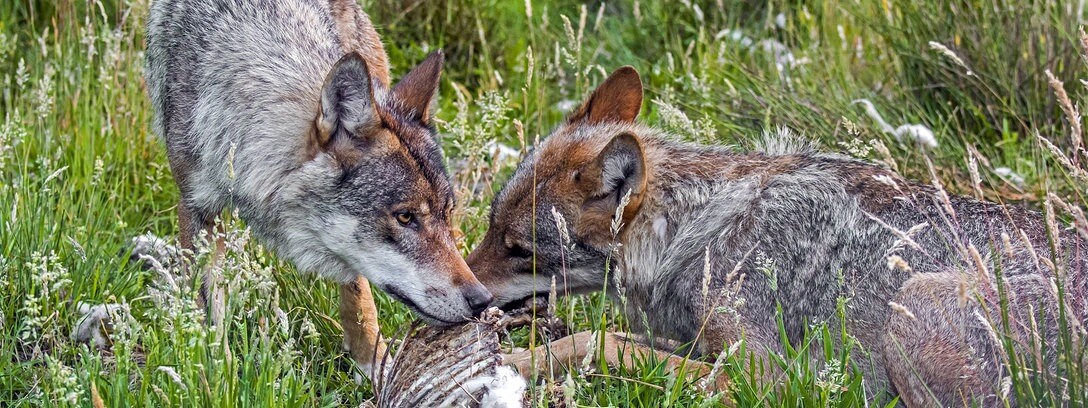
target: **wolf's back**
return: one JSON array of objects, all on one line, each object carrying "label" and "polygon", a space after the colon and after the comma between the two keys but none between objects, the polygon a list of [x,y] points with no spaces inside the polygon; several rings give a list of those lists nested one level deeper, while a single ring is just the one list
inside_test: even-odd
[{"label": "wolf's back", "polygon": [[[195,125],[197,119],[210,119],[214,122],[257,116],[263,120],[277,118],[271,115],[264,116],[270,105],[305,102],[309,111],[325,75],[332,64],[342,54],[333,19],[326,2],[311,0],[159,0],[152,5],[148,26],[147,76],[150,96],[157,112],[154,125],[159,134],[169,140],[178,133],[169,129],[174,123],[186,119],[172,117],[190,106],[197,109],[191,113]],[[231,112],[244,112],[245,116],[232,117]],[[291,111],[276,109],[277,114]]]},{"label": "wolf's back", "polygon": [[374,69],[372,75],[380,79],[388,78],[385,53],[368,19],[352,0],[161,0],[153,2],[147,29],[147,86],[154,112],[153,130],[164,139],[174,175],[191,206],[213,212],[227,204],[228,198],[243,210],[267,201],[277,189],[274,181],[293,170],[304,157],[319,103],[320,88],[334,63],[347,52],[358,51]]}]

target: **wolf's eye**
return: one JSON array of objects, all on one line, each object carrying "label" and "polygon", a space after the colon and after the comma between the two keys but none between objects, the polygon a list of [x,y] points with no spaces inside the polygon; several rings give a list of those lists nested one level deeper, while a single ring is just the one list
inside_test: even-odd
[{"label": "wolf's eye", "polygon": [[524,259],[528,259],[533,257],[533,252],[520,245],[515,244],[508,249],[510,256],[516,258]]},{"label": "wolf's eye", "polygon": [[415,216],[410,212],[402,211],[394,214],[395,217],[399,223],[403,226],[407,226],[411,224],[415,220]]}]

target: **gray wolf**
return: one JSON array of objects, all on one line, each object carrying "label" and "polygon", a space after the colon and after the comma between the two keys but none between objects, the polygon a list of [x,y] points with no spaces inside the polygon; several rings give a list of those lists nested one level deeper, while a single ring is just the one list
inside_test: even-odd
[{"label": "gray wolf", "polygon": [[[172,173],[180,191],[178,210],[181,246],[191,249],[200,231],[208,230],[224,208],[234,207],[264,244],[299,268],[342,283],[340,315],[347,330],[346,342],[354,358],[366,368],[381,351],[369,281],[412,309],[426,322],[441,325],[465,321],[487,306],[492,297],[473,276],[455,246],[448,219],[454,199],[431,118],[444,56],[434,53],[390,88],[387,56],[369,18],[353,0],[162,0],[153,3],[147,29],[147,88],[155,113],[153,128],[165,142]],[[225,294],[205,290],[214,315],[216,300]]]},{"label": "gray wolf", "polygon": [[[908,406],[1000,405],[1008,360],[997,333],[1011,336],[1025,353],[1035,338],[1056,345],[1058,312],[1064,307],[1076,338],[1083,335],[1088,287],[1085,238],[1061,227],[1050,235],[1043,215],[1026,209],[948,195],[941,189],[907,180],[885,168],[850,158],[815,151],[784,132],[770,136],[762,151],[740,152],[729,148],[689,144],[635,121],[642,104],[642,84],[636,71],[628,66],[615,72],[562,124],[526,157],[493,202],[489,231],[467,259],[470,268],[495,297],[495,305],[510,305],[550,290],[553,277],[560,295],[604,290],[623,299],[630,322],[646,322],[652,335],[694,345],[696,355],[711,358],[743,337],[754,357],[768,363],[768,352],[782,353],[775,311],[780,308],[787,341],[798,344],[811,323],[843,324],[868,354],[860,362],[869,388],[898,394]],[[586,357],[589,335],[582,333],[552,343],[550,357],[542,352],[514,355],[508,360],[526,375],[539,368],[529,363],[568,364]],[[631,362],[615,348],[638,343],[623,334],[604,335],[605,359],[614,364]],[[671,368],[681,363],[675,355],[642,348],[666,359]],[[1007,298],[1008,324],[1000,317],[1002,298]],[[1040,355],[1044,365],[1054,365],[1054,354]],[[1064,304],[1060,304],[1056,283],[1064,286]],[[729,379],[716,378],[716,385],[726,387]],[[839,300],[846,300],[844,313],[838,313]],[[708,374],[705,365],[693,372]]]}]

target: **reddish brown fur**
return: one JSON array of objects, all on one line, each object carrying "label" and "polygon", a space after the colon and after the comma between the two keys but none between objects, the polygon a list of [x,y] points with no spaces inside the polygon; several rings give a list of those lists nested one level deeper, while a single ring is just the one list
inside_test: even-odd
[{"label": "reddish brown fur", "polygon": [[388,87],[390,81],[388,63],[382,42],[367,14],[360,10],[356,1],[352,0],[329,0],[330,7],[342,45],[344,53],[357,52],[364,56],[374,78],[378,79],[383,86]]},{"label": "reddish brown fur", "polygon": [[[629,93],[612,88],[618,83],[633,89],[623,69],[597,89],[574,115],[538,148],[519,170],[532,169],[533,179],[515,177],[500,196],[515,197],[501,201],[503,207],[494,213],[490,232],[468,258],[478,278],[498,296],[506,284],[521,279],[508,248],[517,245],[530,248],[534,242],[514,242],[522,236],[508,233],[512,226],[534,216],[540,222],[538,198],[561,209],[574,235],[584,243],[599,246],[614,240],[610,229],[614,212],[591,201],[601,183],[599,157],[613,136],[647,130],[634,124],[631,108],[640,104]],[[903,401],[911,407],[979,403],[987,406],[995,402],[992,388],[1001,381],[1000,352],[981,332],[981,316],[996,322],[1002,320],[972,300],[960,301],[960,273],[926,273],[913,276],[897,290],[894,301],[918,316],[895,314],[870,332],[878,331],[880,342],[872,343],[887,361],[883,367]],[[624,211],[620,243],[637,242],[623,238],[623,234],[654,234],[654,216],[669,212],[660,189],[695,180],[683,187],[698,186],[698,181],[720,181],[746,178],[769,183],[777,176],[808,168],[831,174],[867,213],[880,214],[897,205],[901,196],[933,196],[929,186],[912,183],[887,170],[848,159],[820,160],[813,154],[778,155],[757,153],[736,153],[710,147],[690,148],[649,137],[638,140],[646,173],[643,183],[632,190],[632,211]],[[601,357],[610,365],[631,364],[631,351],[617,352],[617,348],[630,348],[637,353],[654,353],[674,369],[681,358],[652,350],[607,332],[603,352],[597,355],[583,346],[596,334],[583,332],[551,343],[548,347],[506,357],[527,377],[536,372],[561,372],[558,366],[579,364],[587,357]],[[745,325],[711,323],[698,331],[698,347],[707,354],[718,353],[720,347],[745,338],[749,345],[770,345],[780,341],[776,333],[744,333]],[[1042,289],[1015,291],[1023,305],[1049,302],[1045,310],[1057,310]],[[1049,287],[1040,277],[1022,277],[1018,287]],[[687,362],[690,374],[705,375],[711,371],[705,363]],[[1012,224],[1028,224],[1024,210],[1006,214]],[[770,362],[768,350],[753,346],[750,350],[757,361]],[[734,226],[741,236],[753,219],[744,219]],[[626,294],[628,301],[641,294],[628,285]],[[726,389],[728,379],[716,378],[717,388]],[[641,275],[638,271],[624,270],[625,277]],[[1018,316],[1009,315],[1009,321],[1016,323]],[[986,303],[998,304],[996,296]],[[768,370],[768,376],[782,373]]]}]

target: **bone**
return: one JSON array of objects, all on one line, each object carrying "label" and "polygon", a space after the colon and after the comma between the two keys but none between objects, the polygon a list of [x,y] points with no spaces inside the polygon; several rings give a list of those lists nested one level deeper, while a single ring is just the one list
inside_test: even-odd
[{"label": "bone", "polygon": [[414,327],[394,355],[386,356],[383,372],[377,373],[378,380],[374,383],[376,400],[372,405],[380,408],[434,406],[455,406],[497,408],[521,407],[525,405],[526,382],[511,369],[503,365],[499,344],[501,333],[513,324],[523,324],[524,318],[505,314],[495,307],[486,311],[479,320],[452,327]]}]

